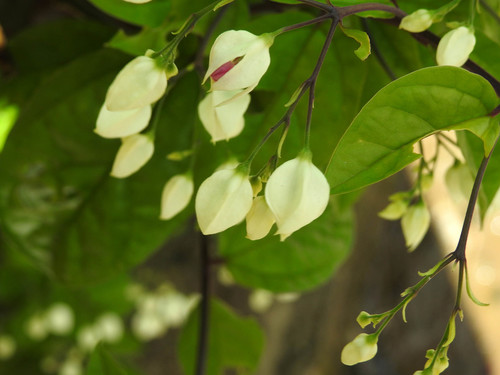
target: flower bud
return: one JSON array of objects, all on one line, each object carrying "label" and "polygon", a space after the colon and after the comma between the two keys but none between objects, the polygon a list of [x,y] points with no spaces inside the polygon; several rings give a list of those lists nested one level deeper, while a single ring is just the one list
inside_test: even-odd
[{"label": "flower bud", "polygon": [[99,113],[96,124],[95,133],[105,138],[121,138],[141,132],[142,130],[146,128],[150,120],[152,111],[150,105],[132,110],[120,111],[109,111],[104,104]]},{"label": "flower bud", "polygon": [[433,21],[432,13],[426,9],[420,9],[404,17],[401,21],[399,28],[414,33],[419,33],[424,31],[428,29],[432,25]]},{"label": "flower bud", "polygon": [[155,102],[164,95],[167,85],[167,77],[164,70],[160,67],[155,59],[147,56],[139,56],[128,63],[118,74],[110,86],[106,95],[105,104],[109,111],[125,111],[144,107]]},{"label": "flower bud", "polygon": [[269,34],[265,34],[258,36],[244,30],[229,30],[218,36],[213,45],[210,53],[209,62],[209,66],[204,81],[210,77],[212,90],[242,90],[246,89],[251,90],[256,86],[268,68],[270,63],[269,49],[273,42],[274,37]]},{"label": "flower bud", "polygon": [[430,214],[422,199],[414,205],[409,207],[401,220],[401,225],[408,249],[408,251],[413,251],[420,243],[429,229],[430,223]]},{"label": "flower bud", "polygon": [[253,203],[251,208],[246,217],[246,227],[247,233],[246,238],[253,240],[257,240],[262,238],[266,236],[275,222],[275,219],[273,214],[269,208],[265,200],[264,196],[258,196],[253,199]]},{"label": "flower bud", "polygon": [[123,322],[120,316],[113,312],[107,312],[99,317],[96,321],[95,326],[95,332],[98,332],[98,336],[100,336],[101,340],[105,342],[112,343],[118,342],[122,339],[124,332],[124,327]]},{"label": "flower bud", "polygon": [[301,228],[317,218],[324,212],[328,203],[330,190],[328,182],[322,172],[312,164],[310,152],[303,152],[296,158],[286,162],[275,170],[268,180],[265,191],[265,197],[268,205],[275,217],[278,228],[277,234],[281,234],[281,241],[297,230]]},{"label": "flower bud", "polygon": [[214,173],[202,183],[198,191],[195,202],[195,207],[198,223],[203,234],[207,235],[221,232],[232,226],[236,225],[243,220],[251,208],[253,195],[251,184],[248,179],[248,175],[236,168],[231,170],[221,170]]},{"label": "flower bud", "polygon": [[117,153],[111,172],[111,176],[118,178],[124,178],[129,176],[138,171],[142,166],[146,164],[152,156],[154,151],[154,145],[152,140],[148,135],[136,134],[122,139],[122,144]]},{"label": "flower bud", "polygon": [[472,190],[473,185],[474,181],[472,174],[469,168],[466,164],[462,163],[456,163],[448,169],[445,175],[445,182],[449,191],[450,195],[455,202],[459,202],[468,199]]},{"label": "flower bud", "polygon": [[13,337],[12,337],[8,335],[0,335],[0,360],[6,360],[10,358],[15,354],[17,346],[16,342]]},{"label": "flower bud", "polygon": [[250,95],[246,94],[236,97],[240,91],[215,91],[208,93],[206,97],[201,101],[198,107],[198,112],[201,122],[212,138],[213,143],[222,140],[228,140],[240,134],[244,126],[244,114],[247,109],[250,102]]},{"label": "flower bud", "polygon": [[365,333],[361,333],[352,341],[345,346],[342,351],[341,356],[341,360],[343,364],[350,366],[354,365],[358,363],[367,361],[371,359],[376,355],[377,351],[377,345],[378,337],[374,335],[369,335]]},{"label": "flower bud", "polygon": [[73,330],[74,324],[74,315],[73,311],[70,306],[64,303],[56,303],[49,308],[46,313],[46,325],[48,330],[53,333],[59,335],[64,335],[68,334]]},{"label": "flower bud", "polygon": [[474,48],[476,41],[473,30],[465,26],[461,26],[445,34],[441,39],[437,48],[436,57],[438,65],[448,65],[460,67],[466,62]]},{"label": "flower bud", "polygon": [[184,209],[189,203],[193,194],[194,186],[193,181],[191,176],[187,174],[180,175],[177,175],[171,178],[166,184],[162,192],[161,209],[160,219],[167,220],[172,218]]}]

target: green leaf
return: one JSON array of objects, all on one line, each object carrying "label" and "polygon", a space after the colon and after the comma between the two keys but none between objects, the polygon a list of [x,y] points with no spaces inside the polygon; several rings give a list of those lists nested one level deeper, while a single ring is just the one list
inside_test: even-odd
[{"label": "green leaf", "polygon": [[140,4],[136,4],[120,0],[90,0],[90,2],[103,11],[114,17],[133,24],[144,26],[156,27],[162,25],[168,17],[171,6],[171,0],[155,0],[148,3]]},{"label": "green leaf", "polygon": [[133,35],[127,35],[123,30],[119,30],[110,41],[106,43],[106,46],[117,49],[134,56],[143,55],[149,49],[156,51],[158,51],[166,45],[166,36],[167,32],[163,29],[159,28],[150,28],[146,27],[138,33]]},{"label": "green leaf", "polygon": [[500,81],[500,45],[486,36],[486,35],[479,31],[475,31],[476,43],[473,51],[470,57],[473,61],[477,63],[490,74]]},{"label": "green leaf", "polygon": [[92,354],[86,371],[86,375],[126,375],[127,373],[117,361],[113,357],[103,344],[99,343],[94,350]]},{"label": "green leaf", "polygon": [[80,56],[102,48],[103,43],[111,37],[113,30],[100,24],[83,20],[73,19],[69,20],[60,20],[42,24],[25,30],[14,37],[8,44],[9,50],[16,64],[16,69],[25,74],[48,69],[52,69],[70,62]]},{"label": "green leaf", "polygon": [[[264,336],[257,322],[252,318],[244,318],[237,315],[227,306],[218,300],[212,299],[210,305],[208,339],[208,347],[206,375],[220,375],[224,373],[224,369],[235,368],[240,371],[244,369],[250,373],[255,371],[263,348]],[[192,312],[181,333],[178,346],[179,358],[185,374],[195,374],[198,339],[200,307]]]},{"label": "green leaf", "polygon": [[352,217],[349,211],[341,212],[336,208],[335,204],[331,204],[322,216],[293,234],[281,243],[278,236],[269,235],[265,238],[257,241],[251,241],[245,238],[245,226],[241,225],[221,233],[219,237],[219,251],[236,281],[249,287],[266,289],[275,292],[287,292],[307,290],[317,286],[329,278],[349,253],[352,241]]},{"label": "green leaf", "polygon": [[[107,88],[117,72],[129,60],[115,51],[103,50],[77,60],[48,77],[34,92],[27,105],[22,108],[19,120],[13,128],[0,158],[0,227],[9,247],[23,251],[37,264],[67,283],[85,284],[98,282],[139,263],[160,246],[187,217],[188,211],[168,222],[159,221],[161,191],[168,178],[179,172],[180,167],[168,161],[164,156],[176,146],[187,147],[185,138],[190,139],[196,112],[199,84],[196,74],[186,75],[172,90],[159,122],[155,143],[158,150],[148,164],[136,174],[126,179],[110,178],[109,171],[119,144],[119,140],[105,140],[93,133],[94,124]],[[179,129],[176,117],[181,115],[186,128]]]},{"label": "green leaf", "polygon": [[355,29],[350,29],[341,27],[341,29],[345,35],[355,40],[360,44],[359,48],[354,51],[354,52],[359,59],[363,61],[366,60],[371,53],[370,39],[367,33],[361,30]]},{"label": "green leaf", "polygon": [[485,117],[499,102],[491,85],[483,78],[459,68],[449,67],[433,67],[419,70],[403,77],[391,83],[378,92],[362,109],[345,133],[334,151],[326,174],[334,194],[349,192],[379,181],[393,174],[421,156],[412,152],[413,144],[419,140],[440,130],[469,130],[483,137],[486,152],[491,146],[492,135],[496,130],[490,132],[492,124],[489,117]]}]

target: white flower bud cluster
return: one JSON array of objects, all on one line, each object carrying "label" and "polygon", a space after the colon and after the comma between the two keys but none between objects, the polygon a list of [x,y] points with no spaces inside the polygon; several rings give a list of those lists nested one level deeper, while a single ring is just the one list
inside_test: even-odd
[{"label": "white flower bud cluster", "polygon": [[115,178],[125,178],[138,171],[153,156],[154,148],[152,135],[138,134],[148,126],[152,113],[152,105],[164,95],[167,87],[167,73],[160,65],[157,59],[150,57],[152,51],[148,51],[147,55],[137,57],[128,63],[118,74],[108,89],[106,97],[97,119],[95,132],[105,138],[121,138],[122,144],[115,158],[111,173]]},{"label": "white flower bud cluster", "polygon": [[170,328],[181,326],[198,301],[198,296],[194,295],[187,296],[179,292],[167,285],[161,285],[156,292],[150,292],[144,291],[142,287],[133,285],[128,294],[129,298],[133,300],[136,306],[137,310],[132,319],[132,331],[137,338],[143,341],[148,341],[160,337]]},{"label": "white flower bud cluster", "polygon": [[112,344],[120,341],[124,334],[124,326],[122,318],[117,314],[113,312],[106,312],[96,318],[94,322],[80,328],[77,335],[78,346],[84,351],[91,352],[100,341]]},{"label": "white flower bud cluster", "polygon": [[234,169],[217,171],[201,184],[196,197],[195,206],[198,223],[202,232],[206,235],[221,232],[247,219],[247,238],[255,240],[265,237],[276,221],[278,232],[282,241],[297,230],[319,217],[325,210],[329,200],[329,185],[324,175],[311,161],[311,155],[309,151],[304,151],[296,158],[286,162],[273,172],[267,182],[264,196],[258,196],[254,198],[254,191],[249,180],[248,171],[242,166]]},{"label": "white flower bud cluster", "polygon": [[258,36],[244,30],[230,30],[221,34],[215,41],[210,53],[208,69],[203,82],[210,78],[211,90],[199,104],[198,113],[204,127],[211,136],[214,143],[221,140],[228,140],[240,134],[244,126],[244,115],[250,103],[250,97],[249,92],[254,89],[268,68],[270,63],[269,49],[274,39],[271,35],[265,34]]},{"label": "white flower bud cluster", "polygon": [[61,302],[56,302],[44,311],[38,312],[28,319],[25,324],[25,332],[32,340],[39,341],[43,340],[50,334],[59,335],[61,336],[70,334],[74,327],[74,313],[70,306]]}]

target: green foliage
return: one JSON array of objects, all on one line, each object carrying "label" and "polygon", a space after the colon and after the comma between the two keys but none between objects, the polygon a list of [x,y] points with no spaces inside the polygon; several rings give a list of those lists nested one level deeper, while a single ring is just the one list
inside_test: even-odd
[{"label": "green foliage", "polygon": [[360,112],[344,135],[333,153],[327,175],[334,193],[342,193],[358,189],[381,180],[393,174],[420,157],[411,150],[415,142],[440,130],[469,130],[483,139],[485,152],[489,152],[498,134],[497,128],[487,115],[498,103],[498,99],[491,85],[483,78],[460,69],[449,67],[436,67],[419,70],[397,80],[380,90]]},{"label": "green foliage", "polygon": [[[251,372],[256,369],[264,343],[264,336],[257,323],[253,318],[245,318],[237,316],[229,307],[216,299],[212,299],[210,305],[207,363],[206,375],[218,375],[223,374],[225,369],[231,368]],[[196,354],[198,337],[200,308],[194,310],[182,330],[178,346],[180,360],[185,374],[195,374]]]},{"label": "green foliage", "polygon": [[333,203],[322,216],[281,243],[278,236],[270,236],[258,241],[251,241],[245,238],[245,232],[243,226],[236,227],[226,231],[220,235],[219,250],[236,281],[249,287],[266,289],[276,292],[300,291],[310,289],[326,281],[343,261],[348,254],[352,243],[352,218],[349,210],[342,212]]},{"label": "green foliage", "polygon": [[118,362],[114,359],[110,353],[102,343],[99,343],[94,350],[92,354],[86,371],[86,375],[127,375],[127,373]]},{"label": "green foliage", "polygon": [[142,26],[156,27],[162,25],[171,8],[171,0],[156,0],[149,3],[141,4],[136,4],[127,2],[120,0],[90,0],[94,5],[106,13],[118,19]]}]

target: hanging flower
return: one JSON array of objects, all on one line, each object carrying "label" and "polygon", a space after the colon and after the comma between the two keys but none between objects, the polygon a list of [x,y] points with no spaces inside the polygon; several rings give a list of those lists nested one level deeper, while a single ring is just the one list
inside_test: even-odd
[{"label": "hanging flower", "polygon": [[420,9],[406,16],[402,19],[400,23],[399,28],[414,33],[419,33],[424,31],[428,29],[432,25],[433,21],[433,13],[426,9]]},{"label": "hanging flower", "polygon": [[328,182],[322,172],[316,167],[312,163],[311,159],[312,155],[309,151],[304,151],[296,158],[286,162],[275,170],[270,177],[267,183],[265,193],[265,197],[270,209],[274,214],[278,228],[278,232],[281,236],[281,240],[285,239],[294,232],[319,217],[325,210],[329,200],[329,194],[330,190]]},{"label": "hanging flower", "polygon": [[239,91],[215,91],[208,93],[206,97],[201,101],[198,107],[198,114],[203,125],[212,137],[212,142],[216,142],[222,140],[228,140],[240,134],[244,126],[244,114],[250,102],[250,95],[246,94],[239,96],[223,105],[219,105],[235,96]]},{"label": "hanging flower", "polygon": [[422,200],[421,200],[408,208],[401,220],[401,224],[408,251],[413,251],[420,243],[429,229],[430,223],[430,213]]},{"label": "hanging flower", "polygon": [[371,359],[376,355],[377,351],[377,346],[378,336],[371,334],[361,333],[352,341],[346,345],[343,349],[341,353],[341,360],[343,364],[350,366],[363,362],[367,361]]},{"label": "hanging flower", "polygon": [[111,173],[111,176],[119,178],[124,178],[129,176],[138,171],[142,166],[146,164],[152,156],[154,151],[154,146],[153,141],[150,136],[142,134],[136,134],[122,139],[122,144],[118,151],[114,161]]},{"label": "hanging flower", "polygon": [[151,117],[151,105],[131,110],[110,112],[103,104],[99,113],[96,124],[95,132],[102,137],[107,138],[121,138],[138,133],[145,129],[147,126]]},{"label": "hanging flower", "polygon": [[189,174],[181,174],[173,177],[167,182],[162,192],[161,209],[160,219],[167,220],[172,218],[184,209],[189,203],[193,194],[194,186],[192,178]]},{"label": "hanging flower", "polygon": [[266,236],[275,222],[275,219],[273,214],[269,208],[265,200],[264,196],[256,196],[253,201],[252,206],[246,217],[246,226],[247,234],[246,238],[253,240],[257,240],[262,238]]},{"label": "hanging flower", "polygon": [[271,34],[263,34],[258,36],[244,30],[230,30],[221,34],[215,41],[210,52],[209,65],[204,81],[210,77],[212,90],[240,90],[251,91],[258,83],[268,68],[270,63],[269,47],[273,44],[274,38]]},{"label": "hanging flower", "polygon": [[110,86],[106,95],[105,104],[109,111],[126,111],[147,106],[155,102],[164,95],[167,85],[167,76],[164,70],[159,64],[157,60],[147,56],[139,56],[128,63],[118,74]]},{"label": "hanging flower", "polygon": [[448,65],[460,67],[468,60],[470,54],[473,50],[476,42],[476,39],[474,35],[474,31],[470,28],[463,26],[461,26],[445,34],[441,39],[437,47],[436,58],[438,65]]},{"label": "hanging flower", "polygon": [[232,226],[236,225],[243,220],[251,208],[253,195],[252,188],[248,178],[248,174],[238,168],[230,170],[221,170],[214,173],[202,183],[198,191],[195,202],[195,207],[198,223],[203,234],[207,235],[221,232]]}]

